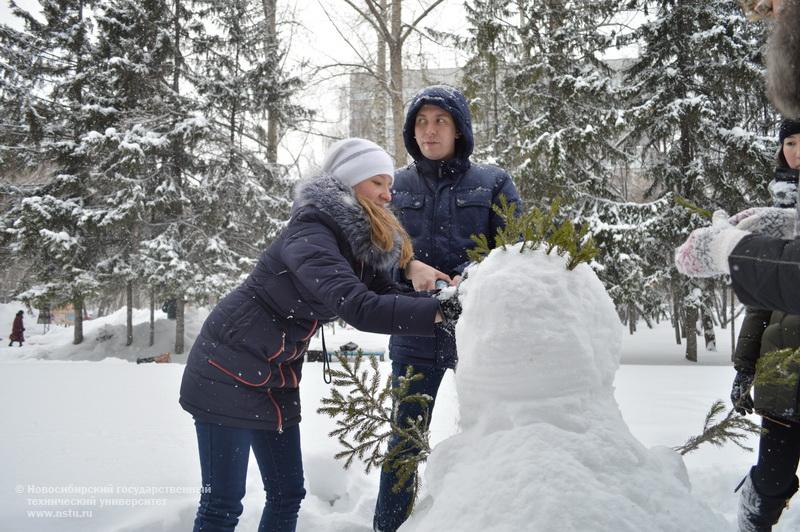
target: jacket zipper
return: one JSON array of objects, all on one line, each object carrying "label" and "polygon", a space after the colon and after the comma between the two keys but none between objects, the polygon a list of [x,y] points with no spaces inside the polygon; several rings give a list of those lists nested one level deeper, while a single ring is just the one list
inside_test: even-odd
[{"label": "jacket zipper", "polygon": [[275,409],[277,416],[277,424],[278,422],[277,429],[279,434],[283,434],[283,421],[281,409],[271,393],[271,389],[267,389],[267,394],[271,401]]}]

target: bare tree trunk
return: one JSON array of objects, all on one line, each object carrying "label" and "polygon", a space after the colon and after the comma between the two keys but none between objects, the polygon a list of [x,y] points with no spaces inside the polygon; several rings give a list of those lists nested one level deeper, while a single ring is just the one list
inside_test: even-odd
[{"label": "bare tree trunk", "polygon": [[636,310],[635,306],[630,302],[628,305],[627,313],[629,333],[631,335],[635,334],[636,328],[636,323],[637,317]]},{"label": "bare tree trunk", "polygon": [[735,331],[735,293],[732,286],[730,292],[730,321],[731,343],[731,360],[733,361],[735,353],[736,347],[736,341],[737,339]]},{"label": "bare tree trunk", "polygon": [[721,291],[721,299],[720,322],[721,326],[724,330],[726,328],[728,323],[727,312],[727,296],[728,292],[727,287],[723,287]]},{"label": "bare tree trunk", "polygon": [[184,295],[182,293],[176,296],[176,331],[175,346],[174,350],[175,354],[182,354],[184,351],[184,335],[185,327],[184,312],[185,306]]},{"label": "bare tree trunk", "polygon": [[672,321],[675,333],[676,344],[679,345],[681,344],[681,317],[679,304],[678,299],[676,283],[674,281],[671,283],[672,303],[673,301],[672,312]]},{"label": "bare tree trunk", "polygon": [[690,361],[697,362],[697,333],[696,326],[698,314],[697,306],[686,306],[686,317],[684,325],[684,329],[686,333],[686,349],[685,358]]},{"label": "bare tree trunk", "polygon": [[[180,42],[181,30],[179,13],[182,0],[174,0],[175,9],[174,32],[174,41],[176,48],[176,54],[175,65],[173,73],[173,91],[179,95],[182,61],[182,57],[180,54]],[[176,300],[176,326],[175,349],[175,354],[182,354],[184,347],[184,320],[183,315],[184,295],[181,289],[175,294]],[[179,139],[173,142],[173,175],[179,190],[182,188],[182,175],[184,152],[184,143]],[[178,234],[182,239],[184,232],[184,227],[182,223],[178,225]],[[179,205],[176,217],[181,220],[183,212],[182,206]]]},{"label": "bare tree trunk", "polygon": [[[404,42],[413,30],[437,7],[442,4],[445,0],[431,0],[413,22],[404,25],[402,19],[402,10],[403,0],[392,0],[390,4],[384,0],[343,0],[379,33],[383,34],[389,56],[389,89],[393,126],[393,156],[398,167],[406,165],[407,157],[402,132],[404,117],[404,109],[403,50]],[[380,16],[386,13],[386,3],[392,7],[388,28],[385,18]]]},{"label": "bare tree trunk", "polygon": [[[276,5],[276,0],[262,0],[262,4],[264,12],[266,29],[265,43],[269,54],[277,52]],[[266,139],[267,149],[266,157],[268,162],[273,163],[277,162],[278,135],[279,131],[277,117],[277,113],[273,105],[270,105],[267,111],[267,137]]]},{"label": "bare tree trunk", "polygon": [[402,55],[403,47],[402,34],[402,0],[392,0],[391,31],[392,38],[389,42],[391,104],[393,121],[394,157],[397,167],[405,166],[407,157],[402,133],[404,118],[403,76]]},{"label": "bare tree trunk", "polygon": [[129,280],[126,284],[126,346],[131,346],[133,342],[133,325],[132,321],[133,307],[133,283]]},{"label": "bare tree trunk", "polygon": [[84,338],[83,331],[83,297],[80,295],[75,295],[73,299],[74,313],[74,333],[73,344],[77,345],[82,343]]},{"label": "bare tree trunk", "polygon": [[153,347],[154,343],[154,332],[155,328],[154,325],[155,303],[155,289],[151,287],[150,292],[150,313],[149,346]]},{"label": "bare tree trunk", "polygon": [[[387,131],[386,117],[387,105],[387,94],[389,89],[387,81],[387,66],[386,62],[387,46],[386,36],[380,31],[376,31],[378,40],[377,47],[377,75],[376,108],[377,112],[376,123],[376,143],[383,147],[386,147]],[[380,0],[380,11],[383,21],[386,22],[387,4],[387,0]]]},{"label": "bare tree trunk", "polygon": [[716,352],[716,343],[713,320],[709,308],[705,306],[701,308],[701,321],[703,329],[704,338],[706,349],[709,351]]}]

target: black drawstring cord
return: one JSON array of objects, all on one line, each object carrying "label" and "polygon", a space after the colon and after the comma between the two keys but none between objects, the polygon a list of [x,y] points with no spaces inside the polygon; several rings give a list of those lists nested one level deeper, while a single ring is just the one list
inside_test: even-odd
[{"label": "black drawstring cord", "polygon": [[324,326],[321,326],[320,328],[322,344],[323,366],[323,381],[327,384],[332,384],[332,377],[330,365],[330,359],[327,350],[325,342],[324,331]]}]

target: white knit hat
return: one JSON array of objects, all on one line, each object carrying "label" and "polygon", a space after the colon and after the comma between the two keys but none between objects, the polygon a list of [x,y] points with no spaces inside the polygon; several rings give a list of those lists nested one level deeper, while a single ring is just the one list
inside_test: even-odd
[{"label": "white knit hat", "polygon": [[386,175],[393,179],[394,169],[394,164],[392,159],[386,151],[376,144],[368,140],[360,138],[349,138],[337,142],[329,148],[322,164],[322,171],[333,176],[347,186],[352,187],[369,178],[376,175]]}]

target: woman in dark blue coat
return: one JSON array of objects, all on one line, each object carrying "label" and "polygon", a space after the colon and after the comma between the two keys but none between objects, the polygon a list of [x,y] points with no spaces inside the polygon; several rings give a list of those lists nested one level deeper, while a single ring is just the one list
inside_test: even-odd
[{"label": "woman in dark blue coat", "polygon": [[442,320],[438,300],[404,293],[388,276],[392,267],[406,265],[413,254],[408,236],[387,207],[394,166],[388,154],[372,142],[361,139],[347,139],[331,146],[323,164],[324,175],[298,184],[291,220],[277,239],[266,249],[255,269],[241,286],[220,301],[206,320],[188,358],[180,393],[180,405],[195,417],[204,490],[195,521],[195,531],[234,530],[242,510],[249,453],[252,448],[264,481],[267,499],[258,531],[294,531],[304,490],[299,432],[300,412],[299,392],[303,355],[314,332],[322,324],[339,317],[361,330],[379,333],[433,336],[435,323]]}]

